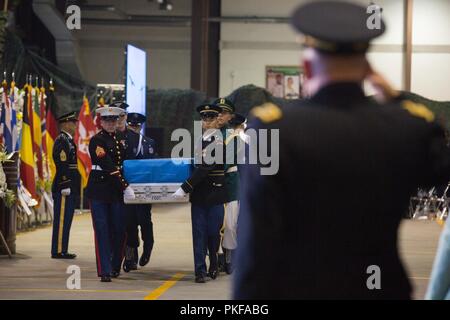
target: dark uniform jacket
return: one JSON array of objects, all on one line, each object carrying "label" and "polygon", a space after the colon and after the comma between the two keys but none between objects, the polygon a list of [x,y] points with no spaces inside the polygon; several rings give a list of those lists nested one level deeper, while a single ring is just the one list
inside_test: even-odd
[{"label": "dark uniform jacket", "polygon": [[52,185],[52,192],[57,193],[66,188],[71,188],[71,194],[79,194],[81,180],[77,165],[77,149],[73,139],[68,133],[61,131],[61,132],[56,139],[54,144],[52,156],[56,167],[56,173]]},{"label": "dark uniform jacket", "polygon": [[225,172],[225,176],[227,192],[227,202],[239,200],[239,182],[240,178],[239,175],[238,168],[243,162],[243,156],[245,147],[245,143],[234,130],[228,128],[225,143],[225,151],[226,157]]},{"label": "dark uniform jacket", "polygon": [[[206,161],[195,165],[194,173],[183,183],[181,187],[186,193],[190,193],[190,200],[192,204],[207,206],[222,204],[226,203],[227,195],[225,183],[224,161],[223,156],[219,163],[206,164]],[[222,150],[224,145],[222,136],[218,130],[215,134],[204,136],[202,137],[202,141],[197,144],[197,152],[201,152],[203,156],[197,154],[198,159],[202,158],[206,152],[215,145],[219,145]]]},{"label": "dark uniform jacket", "polygon": [[125,155],[125,159],[129,160],[136,159],[151,159],[156,157],[155,148],[155,143],[153,139],[146,137],[131,130],[127,129],[123,132],[118,132],[118,136],[120,141],[124,140],[125,148],[126,148]]},{"label": "dark uniform jacket", "polygon": [[123,191],[128,185],[122,175],[122,164],[125,157],[125,147],[124,142],[120,140],[115,133],[110,133],[102,130],[90,139],[89,147],[89,151],[92,161],[93,169],[90,173],[87,186],[87,197],[94,200],[106,202],[110,202],[123,201]]},{"label": "dark uniform jacket", "polygon": [[[279,129],[279,172],[275,175],[261,177],[259,165],[245,165],[242,174],[243,189],[238,233],[239,244],[234,291],[234,297],[240,299],[309,299],[320,298],[359,299],[409,299],[411,287],[405,270],[400,260],[398,249],[398,228],[411,196],[418,186],[429,186],[449,181],[450,175],[449,151],[445,144],[444,131],[434,120],[434,115],[423,106],[406,101],[380,105],[365,97],[359,85],[352,83],[336,83],[323,88],[308,101],[299,101],[297,105],[280,110],[272,104],[252,111],[258,118],[252,121],[251,128]],[[366,282],[373,273],[369,266],[378,266],[381,272],[381,290],[369,290]]]}]

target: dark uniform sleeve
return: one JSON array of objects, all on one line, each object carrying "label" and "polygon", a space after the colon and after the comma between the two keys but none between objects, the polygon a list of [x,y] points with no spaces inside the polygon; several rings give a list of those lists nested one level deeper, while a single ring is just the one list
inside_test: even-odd
[{"label": "dark uniform sleeve", "polygon": [[[286,190],[283,183],[282,172],[278,172],[276,175],[261,175],[261,168],[266,165],[260,164],[246,164],[240,167],[241,194],[237,233],[239,246],[237,247],[236,262],[236,270],[234,279],[233,294],[233,299],[270,299],[271,295],[279,290],[278,286],[279,278],[267,275],[283,274],[281,270],[286,260],[285,251],[280,249],[287,247],[284,232],[283,218],[280,213],[289,211],[284,208]],[[268,128],[255,121],[249,126],[257,129],[262,128]],[[293,164],[283,162],[283,155],[280,155],[280,171],[283,163],[284,168]],[[251,145],[246,148],[248,153],[259,141],[251,141]],[[285,171],[289,172],[290,168]]]},{"label": "dark uniform sleeve", "polygon": [[55,142],[53,150],[53,159],[55,163],[56,168],[61,178],[58,184],[58,189],[70,188],[72,180],[71,172],[74,168],[72,163],[71,165],[69,160],[70,152],[70,146],[69,141],[65,140],[63,137],[59,137]]},{"label": "dark uniform sleeve", "polygon": [[435,118],[434,114],[423,105],[411,101],[406,93],[402,92],[394,98],[394,102],[401,104],[403,106],[407,105],[408,111],[421,119],[428,128],[428,143],[429,149],[425,156],[424,168],[421,170],[420,187],[425,187],[427,188],[439,185],[447,184],[450,180],[450,150],[449,146],[448,135],[445,129]]},{"label": "dark uniform sleeve", "polygon": [[446,184],[450,181],[450,148],[448,147],[444,128],[435,122],[431,124],[428,159],[425,163],[424,174],[423,180],[421,186],[429,187]]},{"label": "dark uniform sleeve", "polygon": [[[111,175],[112,176],[116,177],[116,182],[120,185],[123,190],[129,185],[122,176],[120,169],[114,162],[109,154],[108,149],[104,142],[100,139],[95,137],[90,140],[89,146],[89,151],[93,164],[99,165],[103,171]],[[119,148],[118,144],[115,148]]]},{"label": "dark uniform sleeve", "polygon": [[148,140],[148,145],[144,146],[147,148],[148,156],[149,159],[157,158],[159,156],[156,153],[156,144],[154,140],[149,138],[146,138],[147,142]]},{"label": "dark uniform sleeve", "polygon": [[[283,275],[282,269],[286,266],[286,251],[289,245],[285,235],[286,227],[284,216],[289,210],[286,204],[290,200],[286,198],[289,188],[286,184],[285,176],[294,171],[297,164],[291,162],[289,155],[279,153],[279,171],[273,175],[261,175],[261,169],[269,165],[262,164],[259,158],[256,164],[246,163],[240,167],[241,187],[237,235],[239,245],[236,254],[236,265],[234,277],[233,294],[234,299],[272,299],[274,291],[285,297],[286,292],[279,292],[282,288],[289,290],[289,282],[280,286],[280,278],[272,275]],[[249,128],[256,129],[277,129],[282,130],[282,124],[278,121],[281,117],[281,112],[278,108],[269,106],[255,115],[249,119]],[[249,154],[258,150],[258,137],[252,137],[249,143],[245,145],[247,162],[250,159]],[[280,134],[280,150],[290,150],[286,147],[282,148],[283,140]],[[268,154],[271,154],[270,145],[268,145]],[[268,141],[272,141],[269,136]]]}]

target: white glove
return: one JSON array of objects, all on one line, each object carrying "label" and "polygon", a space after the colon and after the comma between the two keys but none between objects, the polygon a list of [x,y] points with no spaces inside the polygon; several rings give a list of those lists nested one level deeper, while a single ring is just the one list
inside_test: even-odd
[{"label": "white glove", "polygon": [[71,189],[70,188],[66,188],[61,190],[61,195],[65,196],[69,196],[71,192]]},{"label": "white glove", "polygon": [[181,187],[179,188],[178,188],[176,192],[171,196],[174,198],[184,198],[182,197],[186,196],[186,192],[184,192],[184,191]]},{"label": "white glove", "polygon": [[124,190],[124,199],[131,200],[135,199],[136,197],[133,189],[129,186]]}]

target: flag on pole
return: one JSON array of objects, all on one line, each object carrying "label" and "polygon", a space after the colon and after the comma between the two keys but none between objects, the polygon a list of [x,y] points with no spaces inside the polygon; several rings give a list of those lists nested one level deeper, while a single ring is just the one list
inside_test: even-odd
[{"label": "flag on pole", "polygon": [[[100,118],[97,113],[94,118],[94,123],[97,129],[97,131],[100,131],[101,129]],[[98,101],[98,108],[106,106],[105,105],[105,101],[103,96],[101,95]]]},{"label": "flag on pole", "polygon": [[5,145],[5,134],[6,120],[6,116],[8,100],[7,94],[8,88],[6,80],[2,80],[1,93],[1,98],[0,119],[0,144]]},{"label": "flag on pole", "polygon": [[17,144],[18,136],[17,128],[16,123],[16,102],[17,98],[16,97],[17,89],[13,80],[11,83],[11,94],[9,94],[8,84],[5,80],[2,82],[1,107],[1,113],[0,120],[2,139],[1,143],[4,145],[6,152],[10,153],[16,151],[18,148]]},{"label": "flag on pole", "polygon": [[10,106],[10,113],[11,115],[9,125],[7,122],[8,132],[10,133],[11,137],[11,149],[8,148],[8,152],[14,152],[18,150],[18,138],[17,115],[17,107],[19,98],[19,94],[18,89],[15,85],[14,79],[11,83],[10,96],[9,94]]},{"label": "flag on pole", "polygon": [[33,151],[33,143],[32,132],[30,123],[32,118],[33,110],[32,112],[31,93],[31,85],[27,84],[25,87],[25,97],[23,111],[23,120],[21,134],[20,161],[20,178],[23,183],[23,187],[30,193],[32,198],[37,199],[35,179],[35,161]]},{"label": "flag on pole", "polygon": [[77,145],[78,168],[80,173],[83,189],[87,184],[88,177],[92,167],[92,165],[89,153],[89,144],[90,140],[96,133],[96,127],[90,111],[88,99],[84,95],[83,100],[83,104],[80,111],[78,118],[77,129],[75,135],[75,141]]},{"label": "flag on pole", "polygon": [[52,155],[54,142],[59,133],[57,122],[55,117],[56,103],[56,98],[54,92],[54,88],[52,82],[50,82],[50,85],[46,103],[46,132],[47,130],[46,139],[47,158],[48,164],[50,181],[52,181],[56,173],[56,167]]},{"label": "flag on pole", "polygon": [[47,143],[46,116],[46,112],[45,93],[45,89],[42,84],[39,92],[40,94],[39,98],[40,106],[40,112],[41,130],[42,138],[41,136],[41,141],[42,159],[43,175],[44,179],[48,179],[49,177],[49,170],[48,159],[49,155],[47,151]]}]

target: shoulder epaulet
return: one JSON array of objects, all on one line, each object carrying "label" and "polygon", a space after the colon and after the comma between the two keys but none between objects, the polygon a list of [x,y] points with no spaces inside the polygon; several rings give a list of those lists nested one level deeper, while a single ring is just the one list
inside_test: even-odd
[{"label": "shoulder epaulet", "polygon": [[410,114],[416,117],[422,118],[428,122],[430,122],[434,121],[435,117],[434,113],[425,106],[422,104],[416,103],[409,100],[406,100],[401,103],[403,108],[403,109],[407,110]]},{"label": "shoulder epaulet", "polygon": [[282,112],[280,108],[276,105],[272,103],[264,103],[263,105],[259,106],[256,107],[251,110],[251,114],[255,117],[259,119],[264,123],[269,123],[273,122],[282,118]]}]

